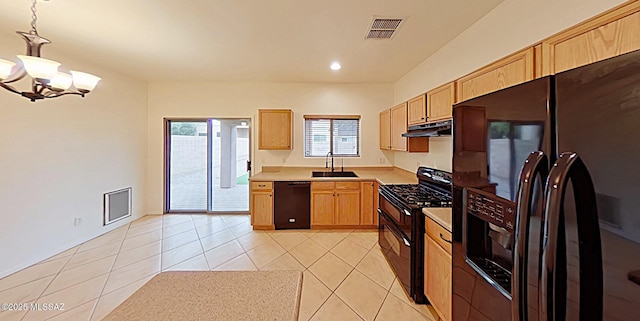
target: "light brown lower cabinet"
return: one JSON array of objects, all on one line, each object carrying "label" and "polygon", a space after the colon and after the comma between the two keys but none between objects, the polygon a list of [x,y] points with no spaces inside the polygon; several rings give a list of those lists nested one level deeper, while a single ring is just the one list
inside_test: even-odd
[{"label": "light brown lower cabinet", "polygon": [[449,246],[448,251],[443,248],[451,238],[451,234],[436,223],[427,218],[427,232],[425,235],[425,271],[424,275],[425,289],[425,294],[440,318],[445,321],[451,321],[452,271],[452,258]]},{"label": "light brown lower cabinet", "polygon": [[[317,228],[334,228],[338,227],[361,228],[375,228],[378,224],[377,208],[378,198],[378,181],[313,181],[311,185],[311,226]],[[273,182],[264,182],[252,181],[251,186],[251,223],[254,229],[274,229],[273,212]]]},{"label": "light brown lower cabinet", "polygon": [[329,191],[315,191],[311,193],[311,225],[334,225],[335,221],[334,217],[335,199],[333,190]]},{"label": "light brown lower cabinet", "polygon": [[359,225],[360,217],[360,182],[311,182],[311,223],[312,227],[351,226],[355,226]]},{"label": "light brown lower cabinet", "polygon": [[378,215],[377,211],[378,205],[378,181],[362,181],[361,185],[360,224],[361,226],[374,227],[378,227]]},{"label": "light brown lower cabinet", "polygon": [[253,229],[274,229],[273,214],[273,182],[251,182],[251,224],[253,225]]},{"label": "light brown lower cabinet", "polygon": [[350,190],[337,190],[336,194],[335,225],[343,225],[352,226],[360,224],[360,190],[358,185],[358,189]]}]

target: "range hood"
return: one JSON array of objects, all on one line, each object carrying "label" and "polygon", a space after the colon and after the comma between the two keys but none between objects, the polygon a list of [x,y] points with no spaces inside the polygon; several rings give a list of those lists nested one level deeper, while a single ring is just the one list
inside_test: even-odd
[{"label": "range hood", "polygon": [[452,120],[444,120],[446,121],[441,121],[411,126],[408,128],[408,132],[401,135],[404,137],[426,137],[447,136],[451,136]]}]

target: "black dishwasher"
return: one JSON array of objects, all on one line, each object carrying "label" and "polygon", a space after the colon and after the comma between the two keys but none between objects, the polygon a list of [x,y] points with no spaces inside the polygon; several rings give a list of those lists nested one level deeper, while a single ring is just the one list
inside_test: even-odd
[{"label": "black dishwasher", "polygon": [[276,181],[274,184],[274,219],[275,229],[310,229],[310,181],[280,182]]}]

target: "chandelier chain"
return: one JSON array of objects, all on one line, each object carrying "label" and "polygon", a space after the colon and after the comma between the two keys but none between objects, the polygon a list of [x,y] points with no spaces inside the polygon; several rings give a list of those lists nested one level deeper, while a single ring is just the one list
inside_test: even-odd
[{"label": "chandelier chain", "polygon": [[33,34],[37,35],[37,29],[36,25],[37,21],[36,6],[36,1],[38,0],[32,0],[31,12],[32,12],[31,30],[30,33]]}]

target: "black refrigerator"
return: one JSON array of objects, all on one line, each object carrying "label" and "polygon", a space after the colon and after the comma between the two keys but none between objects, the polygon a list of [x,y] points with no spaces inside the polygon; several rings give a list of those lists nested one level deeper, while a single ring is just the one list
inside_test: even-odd
[{"label": "black refrigerator", "polygon": [[454,321],[475,320],[513,321],[530,320],[640,320],[640,50],[627,54],[508,88],[456,104],[453,111],[454,141],[453,166],[453,230],[452,313]]}]

